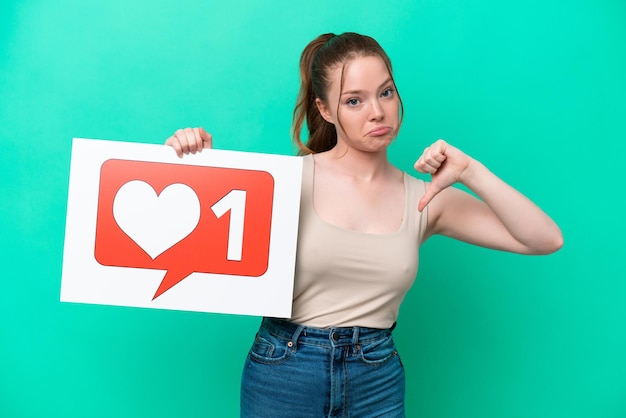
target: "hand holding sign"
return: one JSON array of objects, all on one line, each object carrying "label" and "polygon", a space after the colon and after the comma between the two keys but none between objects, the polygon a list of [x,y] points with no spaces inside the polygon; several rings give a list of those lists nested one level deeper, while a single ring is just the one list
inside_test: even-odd
[{"label": "hand holding sign", "polygon": [[184,154],[200,152],[206,148],[212,148],[212,135],[204,130],[203,128],[184,128],[176,131],[171,137],[166,140],[165,144],[173,147],[179,157],[182,157]]}]

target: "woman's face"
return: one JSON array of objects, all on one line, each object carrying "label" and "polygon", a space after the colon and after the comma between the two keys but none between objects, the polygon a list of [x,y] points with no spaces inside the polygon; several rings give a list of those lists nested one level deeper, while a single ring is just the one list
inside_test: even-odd
[{"label": "woman's face", "polygon": [[[378,56],[367,56],[356,58],[346,62],[345,66],[339,66],[330,72],[331,82],[327,96],[327,104],[317,100],[318,107],[323,117],[329,122],[334,124],[337,131],[338,143],[363,151],[375,152],[386,148],[396,136],[399,128],[399,101],[393,81],[382,58]],[[343,68],[343,88],[340,82]]]}]

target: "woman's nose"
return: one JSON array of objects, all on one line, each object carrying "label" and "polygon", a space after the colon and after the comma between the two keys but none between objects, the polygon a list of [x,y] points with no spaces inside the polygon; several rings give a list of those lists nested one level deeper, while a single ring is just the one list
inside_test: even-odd
[{"label": "woman's nose", "polygon": [[378,101],[372,101],[372,105],[370,109],[370,120],[380,120],[384,115],[384,113],[382,107]]}]

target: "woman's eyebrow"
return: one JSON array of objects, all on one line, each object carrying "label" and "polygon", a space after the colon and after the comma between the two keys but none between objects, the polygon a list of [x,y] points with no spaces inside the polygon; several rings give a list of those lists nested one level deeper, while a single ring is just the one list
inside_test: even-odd
[{"label": "woman's eyebrow", "polygon": [[[346,91],[341,94],[341,96],[348,95],[357,95],[363,93],[363,90],[349,90],[351,91]],[[380,85],[377,89],[378,90],[393,80],[391,79],[393,78],[389,77],[382,83]]]}]

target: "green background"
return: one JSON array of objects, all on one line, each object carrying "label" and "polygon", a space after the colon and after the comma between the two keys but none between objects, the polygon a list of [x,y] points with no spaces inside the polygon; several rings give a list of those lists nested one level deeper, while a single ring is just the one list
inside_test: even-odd
[{"label": "green background", "polygon": [[407,416],[441,418],[626,417],[626,268],[623,239],[626,232],[623,206],[626,129],[626,2],[619,0],[533,0],[504,2],[484,0],[352,1],[116,1],[25,0],[0,3],[0,258],[0,417],[238,417],[240,371],[260,318],[66,303],[59,301],[71,137],[161,143],[179,127],[203,125],[214,134],[217,148],[293,154],[288,132],[298,84],[298,58],[305,44],[321,32],[357,31],[375,36],[391,56],[406,112],[403,128],[390,153],[393,161],[408,172],[424,147],[441,137],[471,154],[543,207],[562,227],[566,245],[555,255],[529,257],[490,251],[436,236],[423,246],[421,271],[402,308],[396,336],[407,372]]}]

